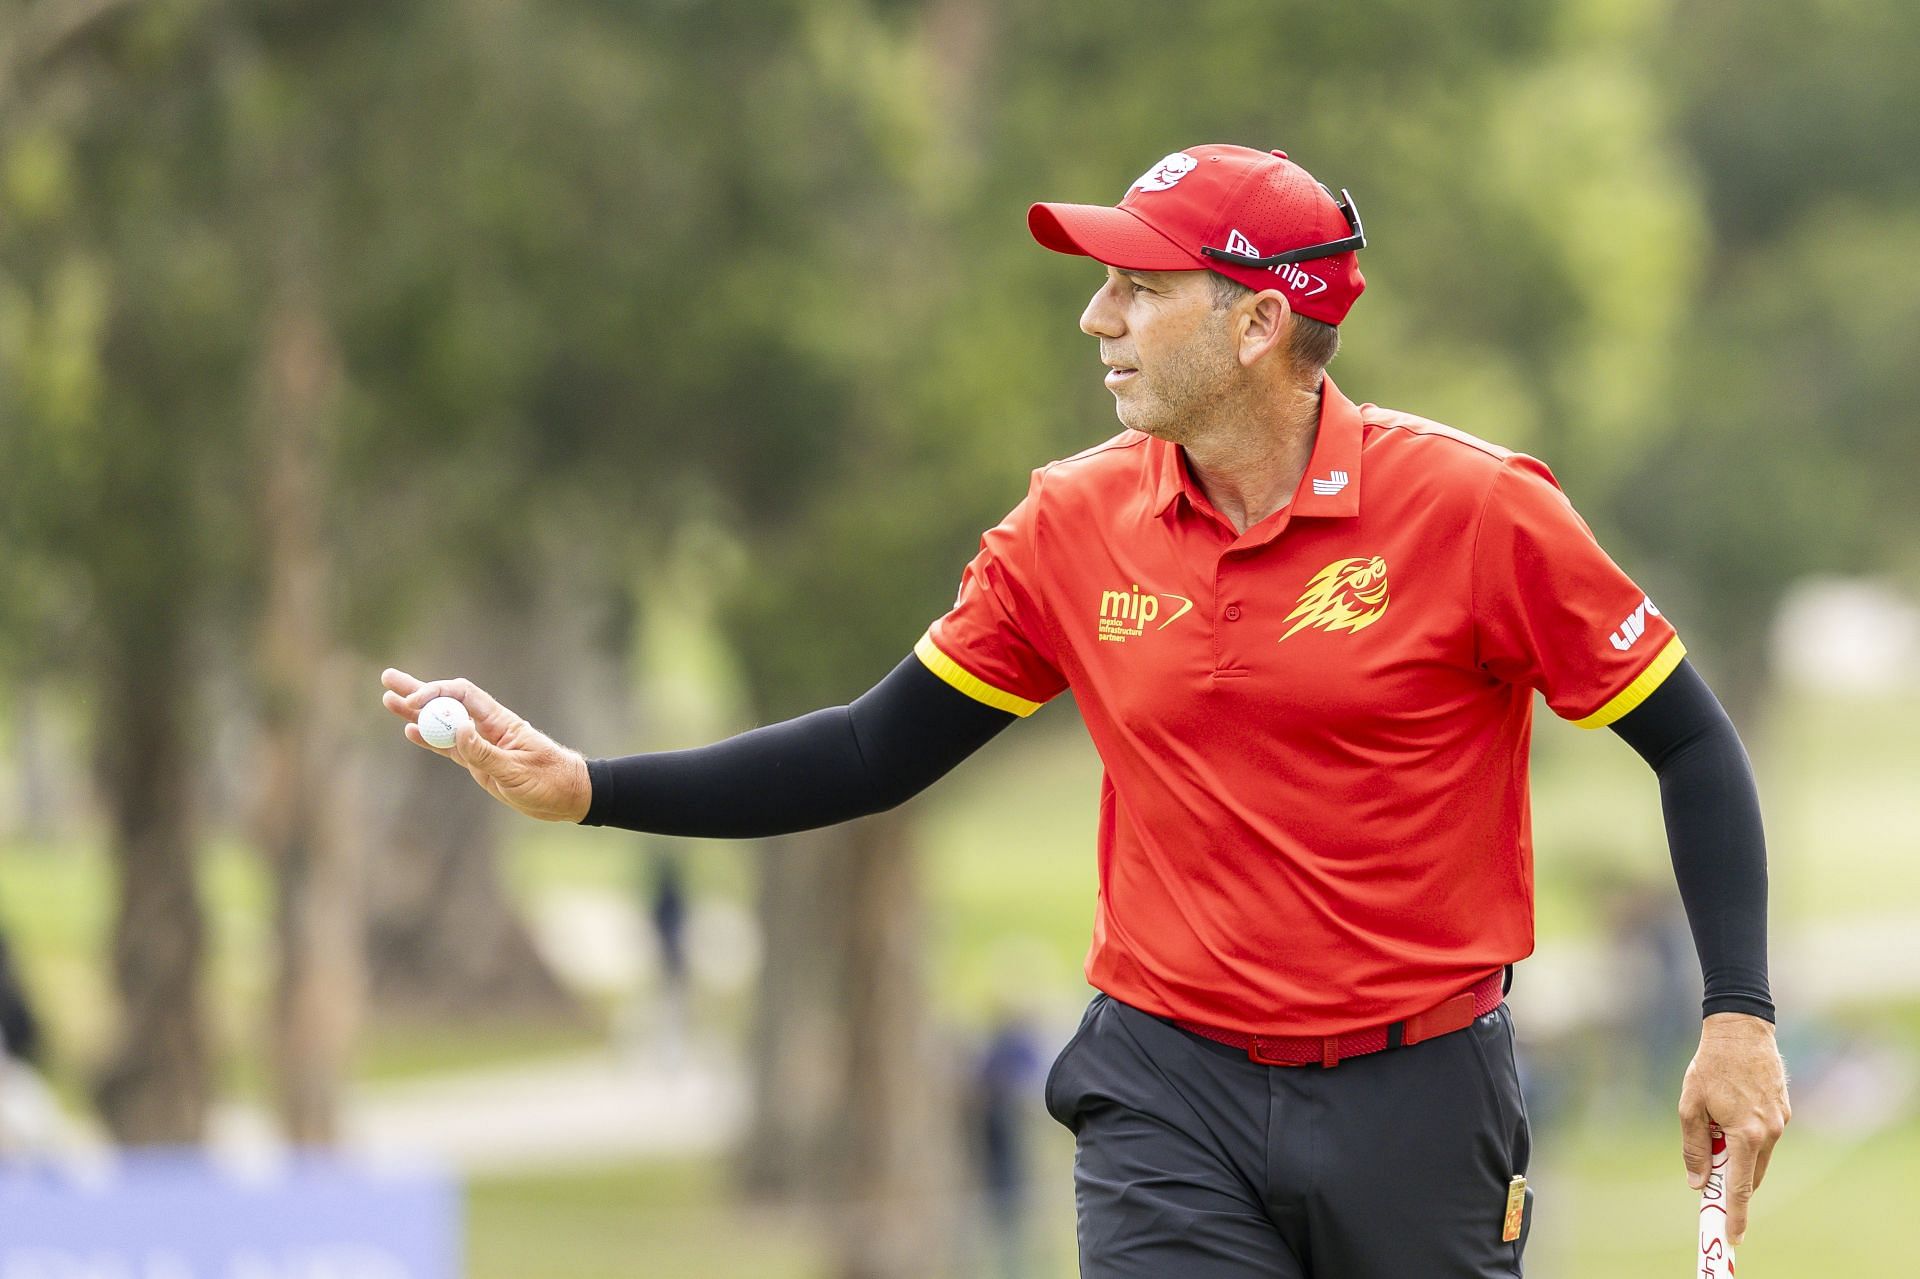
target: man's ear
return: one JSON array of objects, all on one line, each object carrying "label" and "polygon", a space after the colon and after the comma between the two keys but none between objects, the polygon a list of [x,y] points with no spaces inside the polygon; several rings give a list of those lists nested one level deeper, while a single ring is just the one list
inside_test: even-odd
[{"label": "man's ear", "polygon": [[1250,367],[1283,346],[1294,313],[1284,294],[1275,289],[1266,289],[1241,300],[1242,311],[1237,320],[1238,349],[1237,354],[1241,365]]}]

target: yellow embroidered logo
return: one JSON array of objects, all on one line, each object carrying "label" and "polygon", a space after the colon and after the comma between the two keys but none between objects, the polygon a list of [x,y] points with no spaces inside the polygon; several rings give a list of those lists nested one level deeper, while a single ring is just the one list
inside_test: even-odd
[{"label": "yellow embroidered logo", "polygon": [[1286,620],[1296,623],[1280,638],[1281,642],[1308,626],[1330,631],[1339,630],[1358,631],[1379,620],[1388,609],[1387,566],[1381,557],[1341,559],[1322,569],[1309,583]]},{"label": "yellow embroidered logo", "polygon": [[[1170,594],[1142,593],[1136,583],[1128,590],[1110,590],[1101,592],[1098,625],[1099,641],[1122,643],[1128,639],[1141,636],[1148,625],[1158,621],[1153,629],[1160,630],[1172,624],[1193,607],[1193,602],[1186,597]],[[1177,601],[1179,607],[1163,620],[1159,620],[1163,600]]]}]

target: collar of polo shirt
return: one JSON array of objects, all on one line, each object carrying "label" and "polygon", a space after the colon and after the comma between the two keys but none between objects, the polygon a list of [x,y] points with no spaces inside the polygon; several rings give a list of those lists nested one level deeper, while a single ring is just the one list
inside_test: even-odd
[{"label": "collar of polo shirt", "polygon": [[[1339,391],[1331,378],[1323,375],[1320,415],[1314,447],[1308,466],[1289,504],[1281,510],[1297,517],[1353,517],[1359,514],[1363,425],[1359,408]],[[1183,462],[1181,447],[1157,437],[1147,443],[1153,457],[1154,493],[1153,514],[1163,518],[1183,496],[1195,510],[1214,511]],[[1277,532],[1281,521],[1269,516],[1267,538]]]}]

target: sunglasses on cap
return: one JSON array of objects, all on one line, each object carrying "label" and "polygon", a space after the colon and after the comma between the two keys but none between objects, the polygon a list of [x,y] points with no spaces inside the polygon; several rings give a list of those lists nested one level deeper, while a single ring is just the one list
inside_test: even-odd
[{"label": "sunglasses on cap", "polygon": [[1327,257],[1366,247],[1367,242],[1362,224],[1352,197],[1347,189],[1342,188],[1336,206],[1345,218],[1351,234],[1345,238],[1265,256],[1253,256],[1204,245],[1199,251],[1206,256],[1243,266],[1261,268],[1290,264]]}]

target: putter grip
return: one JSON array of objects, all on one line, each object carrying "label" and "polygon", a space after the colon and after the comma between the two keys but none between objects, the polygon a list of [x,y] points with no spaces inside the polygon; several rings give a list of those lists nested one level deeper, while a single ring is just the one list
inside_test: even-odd
[{"label": "putter grip", "polygon": [[1730,1158],[1724,1133],[1718,1125],[1711,1125],[1710,1132],[1712,1145],[1710,1168],[1701,1196],[1698,1223],[1698,1248],[1695,1266],[1695,1279],[1730,1279],[1735,1273],[1734,1254],[1728,1238],[1727,1187],[1726,1173]]}]

